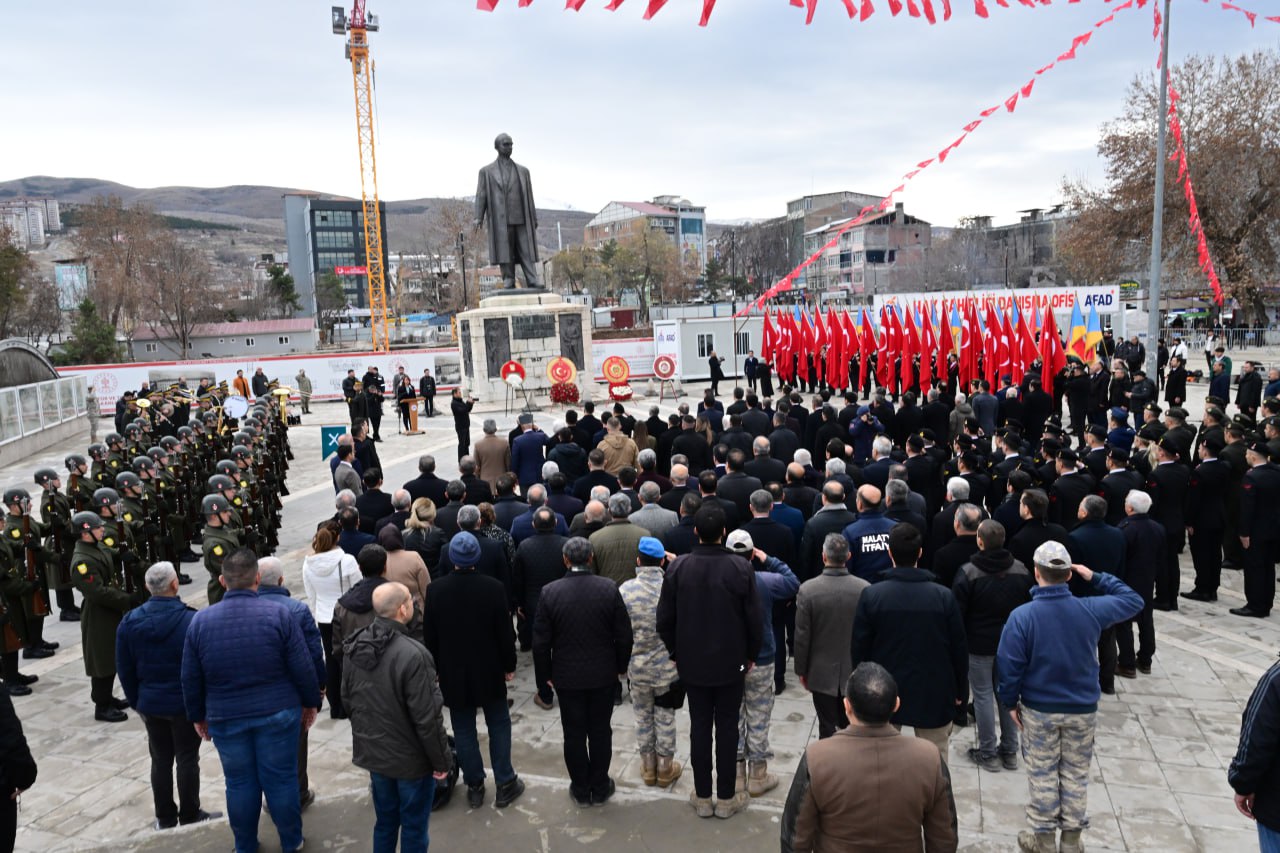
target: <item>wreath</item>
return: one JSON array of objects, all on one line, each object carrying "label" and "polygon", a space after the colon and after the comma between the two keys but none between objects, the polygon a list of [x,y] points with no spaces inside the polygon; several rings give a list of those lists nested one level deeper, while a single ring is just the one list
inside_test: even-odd
[{"label": "wreath", "polygon": [[570,404],[577,403],[579,399],[579,390],[576,384],[566,382],[554,383],[550,393],[551,402],[557,404]]},{"label": "wreath", "polygon": [[609,387],[609,397],[616,402],[625,402],[631,400],[634,392],[631,386],[625,383],[613,384]]}]

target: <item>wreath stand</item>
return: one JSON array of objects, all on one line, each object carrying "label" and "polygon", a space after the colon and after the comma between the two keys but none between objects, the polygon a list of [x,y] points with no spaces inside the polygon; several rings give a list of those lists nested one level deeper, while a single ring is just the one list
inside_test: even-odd
[{"label": "wreath stand", "polygon": [[540,411],[528,388],[523,383],[517,386],[507,382],[504,407],[504,414],[510,414],[517,405],[517,412],[529,412]]},{"label": "wreath stand", "polygon": [[660,379],[659,404],[665,399],[665,394],[669,388],[673,400],[679,400],[679,395],[676,389],[674,377],[669,379]]}]

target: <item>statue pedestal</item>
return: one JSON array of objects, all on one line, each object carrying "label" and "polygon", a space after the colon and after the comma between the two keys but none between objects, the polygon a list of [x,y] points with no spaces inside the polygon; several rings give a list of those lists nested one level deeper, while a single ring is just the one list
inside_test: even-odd
[{"label": "statue pedestal", "polygon": [[560,355],[567,357],[577,366],[579,392],[583,392],[594,368],[591,361],[591,327],[589,311],[586,306],[565,302],[560,295],[543,291],[529,292],[516,290],[500,292],[480,301],[480,308],[458,314],[458,333],[462,362],[463,385],[483,403],[498,403],[506,399],[507,387],[500,373],[503,364],[511,359],[523,365],[526,372],[525,387],[536,397],[549,397],[552,383],[546,375],[547,362]]}]

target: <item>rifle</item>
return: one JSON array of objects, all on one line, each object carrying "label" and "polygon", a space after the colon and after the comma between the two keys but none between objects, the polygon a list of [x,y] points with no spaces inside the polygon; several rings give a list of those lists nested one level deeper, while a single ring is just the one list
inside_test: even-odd
[{"label": "rifle", "polygon": [[37,570],[36,564],[38,560],[36,549],[32,546],[30,521],[30,515],[23,515],[24,548],[26,552],[26,580],[34,586],[34,590],[32,594],[32,612],[34,616],[39,617],[49,616],[50,610]]},{"label": "rifle", "polygon": [[134,578],[130,570],[128,557],[133,557],[134,561],[138,557],[129,549],[125,535],[119,519],[115,519],[116,536],[121,556],[121,566],[123,586],[126,593],[132,595],[135,590]]},{"label": "rifle", "polygon": [[69,480],[69,495],[74,499],[74,512],[81,512],[84,508],[84,502],[80,488],[80,475],[78,471],[71,474]]},{"label": "rifle", "polygon": [[[54,504],[51,497],[48,515],[54,552],[57,558],[59,582],[64,585],[72,584],[69,561],[65,559],[64,546],[61,535],[54,525],[55,518],[60,524],[63,520],[57,517],[53,511]],[[66,523],[69,525],[69,518]]]},{"label": "rifle", "polygon": [[[158,518],[160,531],[158,536],[161,540],[166,559],[173,563],[176,567],[179,563],[173,538],[169,533],[168,519],[169,515],[168,504],[163,495],[157,494]],[[158,553],[160,548],[152,548]]]}]

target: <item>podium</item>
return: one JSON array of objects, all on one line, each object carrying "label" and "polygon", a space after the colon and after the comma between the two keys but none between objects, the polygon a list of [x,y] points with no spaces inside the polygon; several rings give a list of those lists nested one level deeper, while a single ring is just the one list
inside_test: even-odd
[{"label": "podium", "polygon": [[419,428],[418,419],[419,416],[416,405],[410,405],[408,409],[410,418],[410,428],[403,434],[410,435],[421,435],[425,432]]}]

